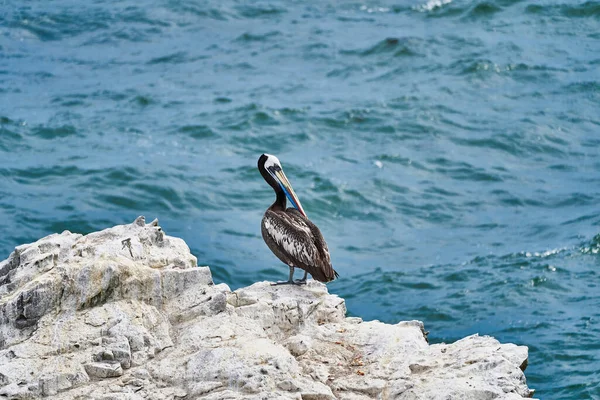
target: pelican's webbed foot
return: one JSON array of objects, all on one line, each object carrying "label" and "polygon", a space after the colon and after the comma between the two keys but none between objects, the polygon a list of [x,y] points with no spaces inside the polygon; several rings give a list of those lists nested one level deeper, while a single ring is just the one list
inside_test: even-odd
[{"label": "pelican's webbed foot", "polygon": [[301,285],[306,284],[307,282],[307,277],[308,273],[309,272],[305,271],[303,278],[295,281],[296,284]]},{"label": "pelican's webbed foot", "polygon": [[294,280],[293,278],[294,268],[293,266],[289,266],[290,270],[289,278],[288,281],[280,281],[273,283],[271,283],[272,286],[279,285],[284,285],[288,284],[295,285],[301,285],[306,284],[307,274],[306,270],[304,276],[302,279],[298,280]]},{"label": "pelican's webbed foot", "polygon": [[272,283],[271,284],[272,286],[281,285],[285,285],[289,284],[292,285],[301,285],[306,283],[305,281],[301,282],[299,281],[301,280],[295,280],[297,281],[291,280],[292,281],[287,280],[289,281],[280,281]]}]

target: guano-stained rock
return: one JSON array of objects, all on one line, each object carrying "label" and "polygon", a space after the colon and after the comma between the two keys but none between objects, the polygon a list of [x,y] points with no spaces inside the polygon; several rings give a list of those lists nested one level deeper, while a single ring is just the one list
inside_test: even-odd
[{"label": "guano-stained rock", "polygon": [[361,399],[482,399],[517,399],[531,396],[523,373],[527,360],[527,347],[501,343],[490,337],[470,336],[451,344],[428,345],[421,321],[402,322],[393,325],[347,317],[344,300],[328,293],[324,284],[310,280],[306,286],[273,286],[265,281],[231,292],[226,284],[214,285],[209,268],[199,266],[183,240],[165,235],[156,220],[147,225],[141,216],[133,222],[83,236],[65,231],[16,248],[7,260],[0,262],[0,396],[13,399],[53,398],[62,399]]}]

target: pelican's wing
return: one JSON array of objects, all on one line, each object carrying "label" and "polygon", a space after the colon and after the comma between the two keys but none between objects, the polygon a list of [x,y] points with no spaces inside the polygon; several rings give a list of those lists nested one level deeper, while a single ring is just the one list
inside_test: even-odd
[{"label": "pelican's wing", "polygon": [[331,266],[328,248],[318,228],[295,209],[289,209],[284,212],[275,212],[267,209],[263,221],[264,232],[276,243],[280,252],[295,266],[303,269],[311,274],[314,279],[324,282],[330,281],[334,279],[335,272]]}]

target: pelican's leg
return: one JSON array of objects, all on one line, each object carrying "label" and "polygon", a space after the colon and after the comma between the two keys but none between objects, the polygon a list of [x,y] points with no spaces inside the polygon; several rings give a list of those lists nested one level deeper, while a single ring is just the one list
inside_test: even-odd
[{"label": "pelican's leg", "polygon": [[297,284],[295,285],[299,284],[293,280],[294,268],[293,266],[289,266],[290,270],[289,280],[287,281],[279,281],[271,284],[274,285],[278,285],[293,284]]},{"label": "pelican's leg", "polygon": [[301,279],[295,281],[296,284],[306,284],[307,280],[307,277],[308,273],[306,270],[304,273],[304,277]]}]

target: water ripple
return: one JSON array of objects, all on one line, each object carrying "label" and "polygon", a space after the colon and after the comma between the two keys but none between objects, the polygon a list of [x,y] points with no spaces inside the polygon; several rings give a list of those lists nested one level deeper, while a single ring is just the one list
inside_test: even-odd
[{"label": "water ripple", "polygon": [[597,398],[600,360],[593,338],[600,334],[597,290],[600,219],[597,208],[600,197],[599,83],[598,1],[476,0],[422,0],[392,4],[271,2],[182,2],[171,0],[140,5],[129,1],[71,5],[69,1],[25,3],[9,0],[0,23],[4,39],[0,45],[0,213],[4,228],[0,248],[6,255],[15,246],[64,229],[86,233],[119,223],[128,223],[139,214],[159,218],[166,232],[184,238],[201,264],[210,264],[215,280],[236,288],[262,279],[285,279],[285,269],[268,250],[260,237],[260,218],[275,196],[255,168],[260,153],[277,153],[308,214],[326,236],[334,264],[343,278],[330,284],[330,291],[346,298],[350,314],[393,322],[404,319],[423,319],[433,342],[451,341],[477,332],[531,347],[528,381],[543,398]]}]

